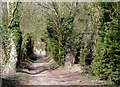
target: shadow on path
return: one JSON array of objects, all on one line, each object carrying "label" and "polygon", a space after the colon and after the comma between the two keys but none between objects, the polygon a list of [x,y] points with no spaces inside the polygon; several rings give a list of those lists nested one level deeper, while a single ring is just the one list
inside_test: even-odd
[{"label": "shadow on path", "polygon": [[[49,68],[48,67],[43,65],[41,67],[41,63],[47,63],[46,59],[47,58],[40,55],[35,58],[33,59],[36,59],[30,62],[32,62],[28,68],[28,71],[24,70],[18,70],[17,72],[25,73],[31,75],[39,74],[47,70],[49,70]],[[36,64],[37,64],[37,65],[36,66]],[[32,71],[32,72],[31,73],[31,71]]]},{"label": "shadow on path", "polygon": [[38,70],[43,69],[41,70],[46,69],[48,68],[45,66],[39,66],[37,67],[28,67],[29,72],[30,71],[33,70]]},{"label": "shadow on path", "polygon": [[39,74],[47,70],[50,70],[46,68],[47,69],[44,69],[34,73],[26,72],[28,71],[19,70],[16,72],[26,73],[27,74],[34,75]]}]

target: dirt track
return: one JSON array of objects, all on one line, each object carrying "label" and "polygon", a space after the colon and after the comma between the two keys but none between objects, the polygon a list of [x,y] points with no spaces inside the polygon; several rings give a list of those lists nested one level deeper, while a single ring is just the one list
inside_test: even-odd
[{"label": "dirt track", "polygon": [[43,57],[44,58],[39,58],[35,61],[32,63],[31,64],[29,69],[22,72],[23,74],[24,72],[24,76],[22,77],[21,78],[20,84],[23,85],[99,85],[105,83],[104,81],[94,80],[92,79],[88,76],[83,76],[81,73],[83,72],[78,65],[75,65],[71,67],[66,67],[64,68],[60,67],[54,70],[51,70],[50,68],[49,61],[48,63],[47,58]]}]

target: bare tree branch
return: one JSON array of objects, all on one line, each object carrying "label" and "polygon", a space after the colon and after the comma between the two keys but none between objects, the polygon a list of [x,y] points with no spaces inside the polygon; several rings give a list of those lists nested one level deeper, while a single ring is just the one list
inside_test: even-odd
[{"label": "bare tree branch", "polygon": [[8,29],[9,28],[14,18],[15,11],[17,10],[18,4],[20,2],[17,2],[15,7],[13,11],[12,18],[11,17],[10,21],[8,25]]}]

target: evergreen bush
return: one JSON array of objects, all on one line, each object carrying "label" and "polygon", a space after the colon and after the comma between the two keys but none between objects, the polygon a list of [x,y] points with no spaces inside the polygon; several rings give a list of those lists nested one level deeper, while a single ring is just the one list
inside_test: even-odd
[{"label": "evergreen bush", "polygon": [[21,56],[20,63],[22,66],[23,69],[25,67],[29,64],[30,60],[31,58],[32,60],[34,56],[35,59],[34,50],[33,52],[34,48],[34,40],[35,42],[34,35],[32,33],[28,33],[24,35],[26,36],[23,37],[22,45]]},{"label": "evergreen bush", "polygon": [[120,31],[118,27],[118,7],[116,2],[101,2],[103,3],[99,3],[99,5],[101,8],[101,15],[99,23],[98,36],[96,47],[95,55],[96,53],[93,63],[93,72],[101,78],[99,79],[104,79],[111,78],[111,80],[113,80],[117,85],[120,81],[120,56],[119,52],[120,48],[119,43],[120,45]]}]

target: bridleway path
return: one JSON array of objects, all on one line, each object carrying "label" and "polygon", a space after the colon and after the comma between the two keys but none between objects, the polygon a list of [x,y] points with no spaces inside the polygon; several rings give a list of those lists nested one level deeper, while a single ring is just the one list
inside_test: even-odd
[{"label": "bridleway path", "polygon": [[25,74],[24,76],[20,78],[20,84],[23,85],[99,85],[105,83],[104,81],[94,80],[89,77],[90,76],[85,76],[81,74],[84,71],[78,66],[80,65],[75,65],[71,67],[60,67],[54,70],[50,69],[50,65],[48,59],[45,57],[38,57],[36,61],[31,62],[29,69],[24,71],[25,72],[21,72]]}]

